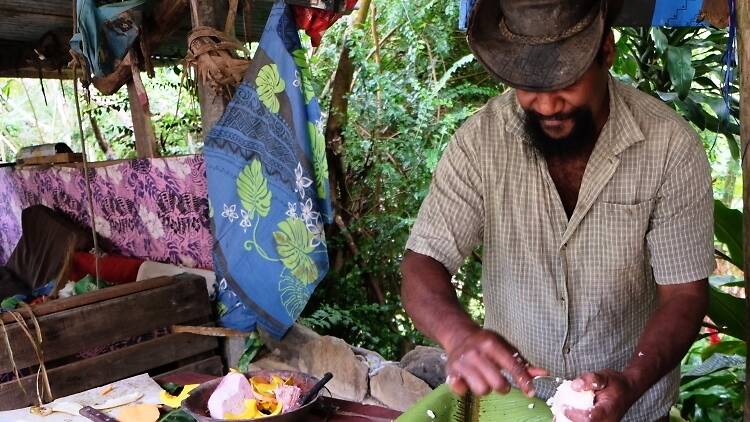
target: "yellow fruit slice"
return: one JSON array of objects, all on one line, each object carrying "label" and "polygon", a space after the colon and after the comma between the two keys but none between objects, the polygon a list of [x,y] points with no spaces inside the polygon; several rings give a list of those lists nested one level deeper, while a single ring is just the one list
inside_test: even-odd
[{"label": "yellow fruit slice", "polygon": [[183,400],[184,400],[189,396],[190,392],[199,386],[199,384],[189,384],[184,386],[180,394],[176,396],[170,394],[163,389],[160,393],[160,402],[163,404],[173,408],[179,408]]},{"label": "yellow fruit slice", "polygon": [[157,406],[152,404],[141,404],[139,405],[129,405],[121,409],[117,416],[117,420],[120,422],[156,422],[160,416],[159,411]]},{"label": "yellow fruit slice", "polygon": [[253,419],[264,416],[257,410],[257,404],[256,400],[250,399],[244,400],[245,408],[243,412],[239,414],[234,414],[230,412],[226,412],[223,419],[232,420]]}]

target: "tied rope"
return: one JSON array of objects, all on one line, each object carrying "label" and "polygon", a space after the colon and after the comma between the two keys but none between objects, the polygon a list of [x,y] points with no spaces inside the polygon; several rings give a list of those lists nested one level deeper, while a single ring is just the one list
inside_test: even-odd
[{"label": "tied rope", "polygon": [[74,93],[78,124],[80,133],[83,159],[83,168],[89,215],[89,221],[92,233],[94,248],[95,274],[97,288],[101,288],[100,283],[99,256],[100,252],[98,242],[98,238],[96,230],[95,212],[93,204],[91,181],[89,175],[89,170],[86,145],[80,108],[79,94],[78,89],[77,62],[73,65],[74,80],[73,78],[74,89]]},{"label": "tied rope", "polygon": [[[49,378],[44,359],[42,344],[43,340],[39,323],[30,306],[24,302],[20,302],[19,306],[28,313],[34,328],[33,334],[21,313],[10,310],[6,311],[16,322],[20,328],[29,340],[33,349],[39,364],[36,376],[35,384],[37,407],[42,408],[45,395],[50,401],[54,399],[49,381]],[[5,346],[6,346],[16,380],[24,395],[28,394],[22,383],[19,371],[13,353],[6,326],[1,317],[0,320],[0,327],[2,328]]]}]

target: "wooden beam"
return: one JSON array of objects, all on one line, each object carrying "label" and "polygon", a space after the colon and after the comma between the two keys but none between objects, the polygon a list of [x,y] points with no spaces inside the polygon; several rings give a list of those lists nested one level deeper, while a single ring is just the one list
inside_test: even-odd
[{"label": "wooden beam", "polygon": [[[740,111],[741,139],[742,151],[741,155],[743,180],[743,222],[744,230],[743,234],[744,242],[744,274],[750,274],[750,160],[745,159],[750,141],[750,5],[747,0],[740,0],[735,3],[738,22],[738,32],[739,44],[738,53],[739,57]],[[750,422],[750,389],[746,380],[744,411],[744,418],[745,422]],[[746,341],[750,340],[750,327],[744,337]],[[747,297],[748,309],[750,309],[750,293]],[[746,364],[746,370],[750,370],[750,358]],[[746,317],[746,321],[750,321],[750,312]]]},{"label": "wooden beam", "polygon": [[159,155],[156,143],[156,138],[151,119],[151,115],[147,97],[143,93],[139,93],[139,85],[141,90],[143,85],[131,79],[127,83],[127,87],[132,119],[135,139],[136,153],[139,158],[149,158],[158,157]]},{"label": "wooden beam", "polygon": [[[202,134],[204,140],[210,130],[223,114],[226,107],[227,103],[223,97],[214,91],[210,84],[199,77],[197,77],[198,92],[201,110]],[[193,27],[204,26],[209,26],[214,28],[218,28],[215,4],[214,0],[190,0],[191,14],[191,19]]]}]

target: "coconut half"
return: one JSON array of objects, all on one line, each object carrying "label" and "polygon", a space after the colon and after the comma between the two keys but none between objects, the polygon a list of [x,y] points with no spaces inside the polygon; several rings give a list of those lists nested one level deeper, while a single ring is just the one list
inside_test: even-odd
[{"label": "coconut half", "polygon": [[555,422],[571,422],[569,418],[565,415],[565,410],[571,408],[583,410],[589,410],[593,408],[594,400],[594,391],[575,391],[572,387],[572,381],[566,380],[558,387],[554,396],[550,398],[547,402],[551,409]]}]

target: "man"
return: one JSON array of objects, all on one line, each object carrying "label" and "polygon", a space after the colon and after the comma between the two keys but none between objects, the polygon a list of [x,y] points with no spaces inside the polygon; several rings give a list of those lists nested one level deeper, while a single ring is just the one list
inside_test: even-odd
[{"label": "man", "polygon": [[[402,303],[418,328],[447,349],[449,382],[456,393],[509,392],[509,380],[531,396],[534,392],[533,377],[545,374],[574,380],[574,388],[595,392],[595,408],[587,412],[568,410],[566,416],[575,421],[665,421],[678,393],[680,361],[697,335],[707,304],[707,278],[713,269],[712,193],[709,166],[700,140],[688,124],[661,102],[611,79],[608,71],[616,55],[611,25],[617,6],[594,0],[478,0],[470,22],[468,41],[478,60],[499,80],[516,88],[492,100],[458,130],[441,159],[407,245],[403,266]],[[486,312],[484,329],[473,322],[458,303],[450,278],[467,256],[479,244],[483,245],[483,294]]]}]

